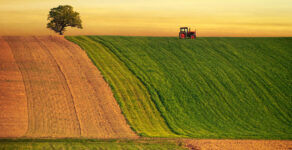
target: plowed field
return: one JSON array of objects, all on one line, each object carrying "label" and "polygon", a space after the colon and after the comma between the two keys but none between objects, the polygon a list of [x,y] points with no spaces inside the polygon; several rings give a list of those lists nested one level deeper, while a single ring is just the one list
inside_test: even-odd
[{"label": "plowed field", "polygon": [[25,89],[22,77],[10,48],[8,44],[0,36],[0,137],[10,137],[21,136],[26,132],[27,128],[27,103],[25,93]]},{"label": "plowed field", "polygon": [[[5,46],[8,48],[0,50],[9,51],[7,55],[13,55],[19,69],[5,76],[16,77],[13,73],[18,74],[22,73],[22,78],[18,75],[17,81],[22,79],[26,91],[27,105],[23,90],[19,85],[10,85],[14,88],[20,88],[19,91],[22,91],[22,98],[25,103],[19,103],[21,110],[16,110],[6,107],[8,99],[16,100],[15,95],[1,96],[1,106],[7,109],[1,109],[1,113],[6,114],[11,111],[11,115],[16,114],[16,117],[5,117],[8,118],[16,118],[10,122],[20,126],[22,130],[11,136],[38,137],[81,137],[110,138],[137,137],[127,124],[116,101],[113,96],[109,87],[99,72],[80,48],[60,37],[3,37],[1,46]],[[1,134],[5,128],[9,128],[4,117],[0,116]],[[27,131],[25,128],[24,123],[27,122]],[[10,93],[5,89],[4,93]],[[1,84],[3,79],[1,74]],[[17,106],[13,104],[13,107]]]}]

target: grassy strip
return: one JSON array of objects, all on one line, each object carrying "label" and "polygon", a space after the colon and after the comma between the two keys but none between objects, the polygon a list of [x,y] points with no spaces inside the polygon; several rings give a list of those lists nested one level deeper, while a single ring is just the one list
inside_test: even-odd
[{"label": "grassy strip", "polygon": [[[234,138],[239,139],[243,138],[254,139],[291,139],[292,131],[291,127],[292,119],[291,86],[291,74],[292,46],[292,38],[200,38],[196,40],[179,40],[175,38],[133,37],[91,37],[66,37],[81,46],[88,54],[102,72],[111,85],[116,84],[113,88],[116,95],[123,94],[121,89],[125,88],[123,84],[118,85],[116,81],[107,79],[114,78],[118,81],[122,80],[117,70],[112,73],[103,73],[107,70],[121,67],[111,68],[102,68],[106,63],[100,62],[113,58],[117,58],[117,63],[122,64],[124,69],[135,78],[134,82],[127,79],[124,83],[138,84],[143,87],[140,92],[150,94],[150,98],[144,100],[154,103],[152,110],[156,109],[163,118],[159,121],[165,121],[171,131],[179,135],[200,138]],[[157,135],[166,136],[157,129],[156,133],[148,134],[150,125],[145,126],[143,120],[135,120],[131,112],[145,108],[145,104],[139,105],[135,104],[127,105],[121,100],[121,96],[117,96],[123,111],[131,126],[137,131],[141,131],[149,136]],[[135,94],[126,94],[132,100],[140,100]],[[102,48],[112,55],[103,58]],[[149,121],[154,119],[146,115],[146,111],[135,116],[149,117]],[[102,57],[102,61],[96,61]],[[134,91],[130,88],[129,93]]]},{"label": "grassy strip", "polygon": [[0,149],[10,150],[22,150],[33,149],[37,150],[52,149],[81,149],[88,150],[92,149],[113,150],[111,149],[120,150],[134,150],[139,149],[160,150],[183,150],[184,148],[178,145],[176,142],[164,140],[125,140],[127,139],[121,140],[114,139],[110,140],[85,139],[13,139],[0,139]]}]

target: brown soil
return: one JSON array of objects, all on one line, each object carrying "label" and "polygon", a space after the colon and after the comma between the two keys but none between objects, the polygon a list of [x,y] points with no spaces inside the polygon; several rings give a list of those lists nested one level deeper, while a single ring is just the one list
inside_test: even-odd
[{"label": "brown soil", "polygon": [[54,59],[47,50],[43,49],[34,37],[4,37],[5,41],[7,41],[12,50],[16,61],[22,74],[26,91],[28,106],[28,129],[25,137],[76,137],[80,136],[79,123],[75,111],[73,101],[70,90],[62,73],[58,68],[58,66]]},{"label": "brown soil", "polygon": [[61,37],[50,37],[4,37],[4,39],[9,45],[20,70],[22,75],[26,91],[28,106],[28,129],[24,137],[48,137],[55,138],[68,137],[121,138],[119,137],[128,138],[137,137],[127,124],[116,101],[113,96],[109,87],[99,72],[86,55],[84,51],[77,46]]},{"label": "brown soil", "polygon": [[291,150],[292,148],[292,141],[286,140],[202,140],[196,140],[190,139],[184,141],[186,147],[191,150]]},{"label": "brown soil", "polygon": [[27,102],[25,92],[25,88],[23,82],[21,73],[19,70],[8,44],[0,36],[0,137],[19,137],[24,135],[27,129]]},{"label": "brown soil", "polygon": [[137,137],[127,124],[125,119],[121,112],[119,106],[114,97],[108,84],[104,80],[100,73],[92,63],[89,59],[85,52],[78,46],[68,41],[63,38],[57,37],[37,37],[42,46],[47,48],[55,59],[63,73],[66,79],[72,94],[81,129],[81,137],[108,138],[120,138]]}]

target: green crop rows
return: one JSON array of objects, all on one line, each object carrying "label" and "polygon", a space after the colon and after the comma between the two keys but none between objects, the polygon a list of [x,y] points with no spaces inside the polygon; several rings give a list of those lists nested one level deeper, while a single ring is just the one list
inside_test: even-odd
[{"label": "green crop rows", "polygon": [[101,36],[77,36],[65,38],[76,43],[85,50],[111,87],[129,124],[138,134],[146,136],[171,137],[218,138],[278,139],[292,139],[292,99],[292,88],[291,84],[292,76],[291,68],[292,62],[292,38],[199,38],[195,40],[180,40],[176,38],[164,37],[123,37]]}]

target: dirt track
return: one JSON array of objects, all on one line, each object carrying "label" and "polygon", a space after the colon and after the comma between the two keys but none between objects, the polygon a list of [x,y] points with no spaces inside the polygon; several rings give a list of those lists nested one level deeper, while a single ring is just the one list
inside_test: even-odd
[{"label": "dirt track", "polygon": [[[77,46],[65,40],[64,38],[47,36],[48,37],[4,37],[2,43],[9,45],[10,49],[6,49],[6,51],[11,50],[21,73],[26,91],[28,113],[24,112],[14,112],[20,115],[21,120],[25,120],[25,116],[28,116],[27,122],[28,128],[24,134],[15,134],[14,137],[68,137],[121,138],[132,138],[136,136],[127,124],[116,101],[115,100],[108,85],[103,79],[100,73],[87,57],[84,51]],[[19,126],[24,127],[17,119],[10,121],[16,124],[21,124]],[[11,109],[0,112],[6,113],[15,109]],[[26,107],[25,103],[18,108]],[[7,76],[14,76],[12,73]],[[5,97],[2,101],[6,102]],[[11,95],[13,99],[13,94],[9,94]]]},{"label": "dirt track", "polygon": [[191,150],[291,150],[292,148],[292,141],[284,140],[210,140],[206,139],[198,140],[191,139],[189,140],[185,140],[184,142],[186,147]]}]

